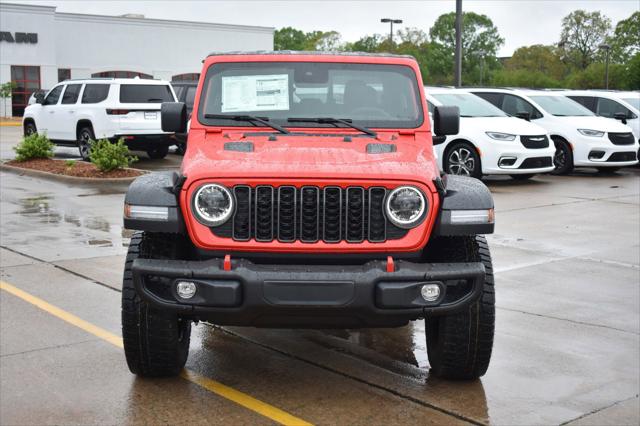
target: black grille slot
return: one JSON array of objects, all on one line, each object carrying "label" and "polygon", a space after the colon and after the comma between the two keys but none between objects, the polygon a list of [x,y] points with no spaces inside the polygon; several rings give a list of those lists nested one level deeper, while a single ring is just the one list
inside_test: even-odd
[{"label": "black grille slot", "polygon": [[607,162],[619,162],[634,161],[637,159],[636,154],[636,152],[618,152],[611,154],[609,158],[608,157]]},{"label": "black grille slot", "polygon": [[373,242],[383,242],[386,238],[386,218],[384,212],[384,202],[386,194],[386,190],[383,188],[370,188],[369,191],[369,240]]},{"label": "black grille slot", "polygon": [[320,204],[319,189],[315,187],[304,187],[301,189],[300,212],[300,240],[304,242],[316,242],[319,238],[319,210]]},{"label": "black grille slot", "polygon": [[233,188],[236,201],[236,210],[233,219],[233,239],[241,241],[248,241],[251,236],[251,198],[252,192],[250,187],[246,186],[237,186]]},{"label": "black grille slot", "polygon": [[255,237],[257,241],[269,241],[273,240],[273,188],[268,186],[258,186],[255,191],[255,195],[256,199],[255,204]]},{"label": "black grille slot", "polygon": [[520,169],[532,169],[537,168],[548,167],[552,166],[552,157],[534,157],[532,158],[528,158],[523,161],[519,168]]},{"label": "black grille slot", "polygon": [[293,242],[296,238],[296,217],[297,195],[297,191],[295,187],[288,186],[278,188],[278,226],[277,230],[278,234],[278,240],[284,242]]},{"label": "black grille slot", "polygon": [[216,236],[223,238],[232,238],[237,241],[248,241],[252,239],[262,242],[277,240],[285,243],[299,241],[310,243],[321,241],[332,243],[346,241],[355,243],[364,241],[379,242],[403,238],[409,230],[399,228],[387,221],[384,208],[387,191],[384,187],[372,187],[367,189],[357,186],[343,188],[332,186],[321,188],[310,186],[299,188],[289,185],[274,187],[263,185],[252,188],[246,185],[237,185],[232,189],[236,202],[236,209],[232,220],[220,226],[211,229]]},{"label": "black grille slot", "polygon": [[526,148],[531,149],[540,149],[549,147],[549,141],[546,135],[530,136],[526,136],[522,135],[524,136],[520,136],[521,142]]},{"label": "black grille slot", "polygon": [[634,138],[632,133],[615,133],[609,132],[608,135],[610,141],[615,145],[633,145],[635,142]]},{"label": "black grille slot", "polygon": [[365,213],[364,209],[365,203],[365,193],[363,188],[351,187],[346,190],[346,229],[345,233],[347,242],[360,242],[364,240],[365,220]]},{"label": "black grille slot", "polygon": [[342,190],[338,187],[328,187],[324,189],[324,213],[324,241],[329,242],[337,242],[341,241],[342,215],[341,216],[342,206]]}]

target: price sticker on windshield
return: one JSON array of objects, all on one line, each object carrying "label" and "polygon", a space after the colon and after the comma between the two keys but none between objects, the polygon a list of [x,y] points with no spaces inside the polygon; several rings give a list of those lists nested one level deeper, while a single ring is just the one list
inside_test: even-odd
[{"label": "price sticker on windshield", "polygon": [[266,75],[234,76],[222,77],[222,105],[221,112],[239,112],[260,111],[289,110],[289,76],[286,74],[278,74],[276,75]]}]

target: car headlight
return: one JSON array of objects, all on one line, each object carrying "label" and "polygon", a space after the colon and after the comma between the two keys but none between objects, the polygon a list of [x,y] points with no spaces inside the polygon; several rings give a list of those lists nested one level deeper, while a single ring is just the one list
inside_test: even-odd
[{"label": "car headlight", "polygon": [[493,139],[503,141],[511,141],[515,140],[516,136],[516,135],[512,134],[497,132],[486,132],[487,136],[488,136]]},{"label": "car headlight", "polygon": [[393,224],[401,228],[411,228],[416,226],[421,222],[424,217],[424,213],[427,207],[426,199],[420,190],[411,186],[401,186],[391,191],[387,197],[385,206],[386,216]]},{"label": "car headlight", "polygon": [[594,130],[588,129],[577,129],[582,135],[592,137],[600,137],[604,136],[605,132],[601,131]]},{"label": "car headlight", "polygon": [[223,186],[216,184],[204,184],[194,193],[192,204],[195,217],[201,223],[206,226],[218,226],[226,222],[232,216],[234,209],[234,200],[230,191]]}]

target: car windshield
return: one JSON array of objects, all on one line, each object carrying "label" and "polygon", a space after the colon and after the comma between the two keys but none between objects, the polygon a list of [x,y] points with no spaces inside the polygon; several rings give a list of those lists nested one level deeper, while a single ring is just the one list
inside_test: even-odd
[{"label": "car windshield", "polygon": [[621,99],[628,103],[632,106],[637,110],[640,110],[640,95],[636,97],[623,98]]},{"label": "car windshield", "polygon": [[459,107],[461,117],[503,117],[507,116],[503,111],[484,100],[472,94],[454,93],[449,94],[434,94],[433,97],[437,99],[442,105],[455,106]]},{"label": "car windshield", "polygon": [[[259,117],[277,125],[289,127],[346,127],[345,121],[364,127],[391,128],[417,128],[423,123],[423,116],[419,88],[415,73],[410,67],[399,65],[314,62],[279,62],[221,63],[212,65],[207,71],[198,109],[198,119],[202,124],[214,126],[261,126],[265,124],[254,120],[238,120],[237,116],[248,116]],[[236,116],[234,120],[219,118],[220,114]],[[329,118],[333,120],[317,120]]]},{"label": "car windshield", "polygon": [[545,110],[549,113],[555,116],[594,116],[595,114],[575,101],[563,96],[545,96],[535,95],[529,97],[536,102]]}]

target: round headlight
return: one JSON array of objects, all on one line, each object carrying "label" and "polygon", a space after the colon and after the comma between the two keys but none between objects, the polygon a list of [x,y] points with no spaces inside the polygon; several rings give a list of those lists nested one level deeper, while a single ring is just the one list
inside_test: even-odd
[{"label": "round headlight", "polygon": [[234,208],[234,204],[233,197],[229,190],[223,186],[216,184],[204,184],[196,191],[193,197],[193,209],[197,220],[201,223],[207,226],[218,226],[226,222],[232,215]]},{"label": "round headlight", "polygon": [[390,192],[387,198],[385,207],[387,218],[395,225],[402,228],[408,228],[415,227],[423,219],[426,206],[426,201],[424,196],[421,191],[414,187],[408,186],[403,186],[395,189]]}]

